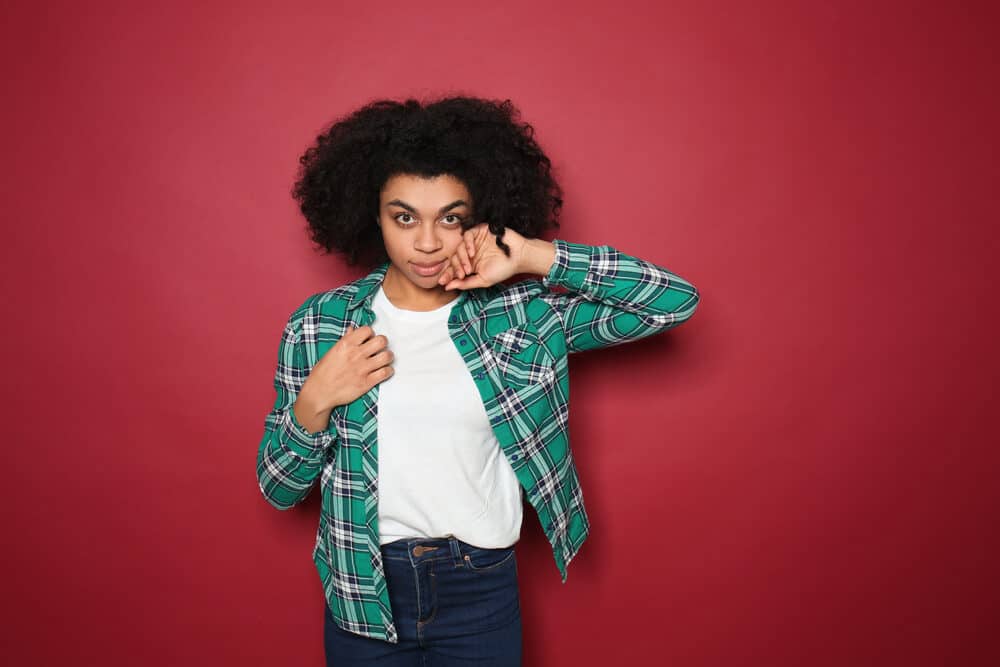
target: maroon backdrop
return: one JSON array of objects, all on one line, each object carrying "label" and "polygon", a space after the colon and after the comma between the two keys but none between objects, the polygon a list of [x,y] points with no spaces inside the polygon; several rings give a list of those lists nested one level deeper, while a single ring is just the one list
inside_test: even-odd
[{"label": "maroon backdrop", "polygon": [[298,156],[326,122],[374,98],[465,93],[516,101],[552,158],[567,195],[560,238],[615,247],[666,266],[697,284],[703,298],[694,319],[662,337],[572,357],[571,433],[593,529],[563,585],[530,505],[519,547],[526,665],[986,665],[1000,659],[990,628],[997,615],[997,420],[987,402],[996,376],[997,134],[996,16],[970,3],[754,2],[536,3],[499,3],[285,3],[16,3],[6,11],[0,43],[6,68],[4,289],[6,361],[3,592],[5,662],[12,665],[322,665],[322,592],[310,557],[318,518],[317,494],[292,512],[276,512],[260,496],[253,472],[282,325],[305,297],[361,275],[312,249],[289,193]]}]

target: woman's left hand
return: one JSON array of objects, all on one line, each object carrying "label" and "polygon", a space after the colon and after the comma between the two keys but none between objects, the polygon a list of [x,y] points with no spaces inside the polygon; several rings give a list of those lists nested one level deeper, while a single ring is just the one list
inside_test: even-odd
[{"label": "woman's left hand", "polygon": [[508,258],[496,244],[496,235],[491,232],[487,224],[480,223],[462,233],[464,237],[438,280],[438,284],[444,285],[445,289],[467,289],[491,286],[521,271],[521,264],[527,239],[510,228],[505,228],[502,240],[510,248],[511,254]]}]

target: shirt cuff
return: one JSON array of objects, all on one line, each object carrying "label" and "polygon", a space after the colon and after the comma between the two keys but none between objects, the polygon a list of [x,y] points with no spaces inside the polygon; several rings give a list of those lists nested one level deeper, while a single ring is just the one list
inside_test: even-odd
[{"label": "shirt cuff", "polygon": [[591,292],[604,285],[605,281],[599,273],[600,263],[594,261],[595,253],[599,254],[602,248],[579,243],[570,242],[560,239],[554,239],[552,243],[555,249],[555,258],[547,275],[542,278],[543,285],[547,287],[558,286],[577,292]]},{"label": "shirt cuff", "polygon": [[290,452],[303,458],[315,458],[316,454],[328,447],[333,439],[333,435],[328,431],[324,430],[314,433],[307,431],[296,418],[293,408],[289,405],[282,420],[281,433],[281,440]]}]

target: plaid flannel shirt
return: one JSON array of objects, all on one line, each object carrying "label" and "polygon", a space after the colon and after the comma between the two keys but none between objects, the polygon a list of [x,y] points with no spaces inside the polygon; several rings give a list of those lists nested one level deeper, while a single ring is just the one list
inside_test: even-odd
[{"label": "plaid flannel shirt", "polygon": [[[568,436],[568,353],[616,345],[662,332],[691,318],[700,298],[693,284],[659,266],[604,245],[592,246],[554,239],[555,259],[548,274],[541,278],[462,291],[454,303],[448,324],[450,335],[473,377],[499,444],[540,521],[564,584],[568,566],[589,533],[589,523]],[[276,400],[266,419],[255,466],[260,490],[271,505],[284,510],[303,500],[319,477],[322,497],[318,532],[312,556],[335,620],[344,630],[393,643],[398,642],[381,559],[378,522],[377,411],[378,385],[349,404],[333,408],[327,429],[311,434],[297,420],[291,407],[312,368],[351,325],[361,326],[373,324],[372,299],[388,268],[387,261],[362,279],[310,297],[290,315],[281,337],[274,381]]]}]

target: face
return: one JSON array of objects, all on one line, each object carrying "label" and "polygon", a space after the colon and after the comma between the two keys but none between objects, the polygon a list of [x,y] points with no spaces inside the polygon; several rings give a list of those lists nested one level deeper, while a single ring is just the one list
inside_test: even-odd
[{"label": "face", "polygon": [[462,240],[462,221],[472,215],[471,195],[463,182],[450,175],[442,175],[429,179],[407,174],[391,176],[380,193],[379,221],[386,251],[391,263],[386,279],[409,292],[423,291],[444,292],[443,287],[436,283],[448,260]]}]

